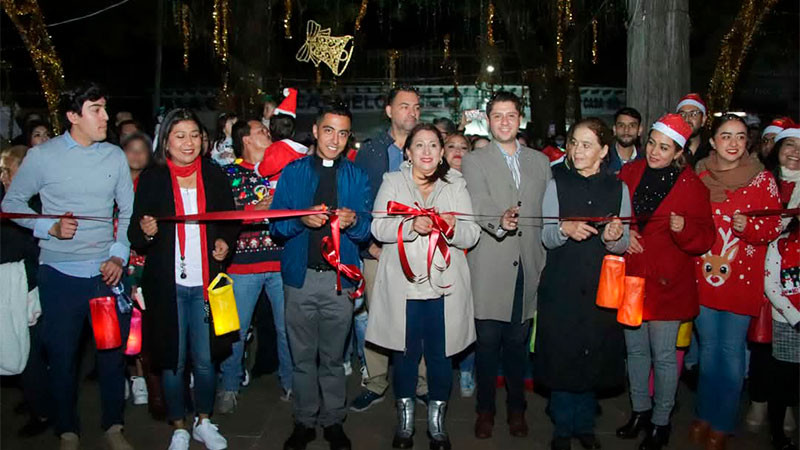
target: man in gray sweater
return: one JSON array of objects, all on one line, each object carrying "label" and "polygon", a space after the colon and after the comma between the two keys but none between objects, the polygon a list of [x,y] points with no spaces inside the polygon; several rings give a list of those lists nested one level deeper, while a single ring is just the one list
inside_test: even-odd
[{"label": "man in gray sweater", "polygon": [[[61,111],[69,131],[29,150],[2,203],[3,211],[17,213],[35,213],[28,207],[28,200],[38,194],[42,201],[42,214],[65,215],[59,219],[18,219],[16,223],[33,230],[41,248],[38,281],[42,311],[43,339],[49,362],[50,389],[54,400],[52,418],[56,433],[60,435],[62,450],[78,449],[79,445],[76,403],[76,358],[82,329],[90,310],[89,300],[96,297],[112,295],[110,288],[118,284],[130,252],[127,231],[133,206],[133,187],[125,155],[119,147],[105,142],[107,130],[106,94],[94,83],[87,83],[61,94]],[[124,347],[97,351],[97,366],[102,403],[102,424],[108,445],[112,450],[132,449],[122,434],[124,402]],[[116,203],[118,210],[118,231],[116,235],[113,220],[80,220],[68,216],[90,216],[111,218]],[[122,343],[126,342],[130,316],[118,313]]]}]

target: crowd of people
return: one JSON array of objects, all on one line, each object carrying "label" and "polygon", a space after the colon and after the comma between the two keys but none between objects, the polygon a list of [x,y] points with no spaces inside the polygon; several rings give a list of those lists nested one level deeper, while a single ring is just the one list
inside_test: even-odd
[{"label": "crowd of people", "polygon": [[[30,437],[53,427],[63,450],[80,449],[77,407],[77,359],[91,298],[114,297],[122,346],[96,350],[102,421],[108,446],[114,450],[133,449],[125,436],[123,415],[127,393],[173,427],[169,450],[187,450],[192,438],[211,450],[228,448],[224,432],[212,420],[213,414],[233,414],[250,376],[243,360],[259,297],[265,296],[271,307],[276,336],[280,400],[292,403],[294,429],[286,432],[285,450],[304,450],[321,429],[332,450],[352,448],[343,424],[349,411],[362,412],[385,399],[391,386],[398,414],[392,447],[413,448],[418,404],[423,404],[431,450],[452,448],[445,421],[456,371],[461,396],[476,396],[474,438],[490,440],[495,430],[497,387],[506,387],[505,419],[512,437],[528,437],[525,392],[532,380],[548,401],[547,412],[553,423],[552,450],[569,450],[573,438],[585,449],[602,448],[594,429],[599,397],[629,389],[631,414],[615,433],[620,439],[640,439],[641,450],[659,450],[668,444],[680,376],[696,377],[695,417],[688,432],[700,449],[722,450],[737,429],[745,378],[749,379],[748,425],[768,424],[774,449],[797,449],[789,435],[792,407],[797,408],[800,350],[800,216],[775,212],[800,205],[800,127],[786,117],[772,121],[755,140],[742,116],[728,112],[711,118],[700,95],[689,94],[651,125],[631,106],[618,110],[610,127],[600,118],[584,118],[570,126],[562,147],[533,150],[519,134],[523,102],[513,93],[496,91],[485,109],[490,136],[464,136],[467,114],[458,125],[447,119],[421,123],[420,95],[413,86],[399,86],[388,93],[385,110],[390,127],[355,146],[351,111],[336,101],[322,107],[312,126],[313,144],[295,142],[297,90],[286,88],[282,102],[267,98],[260,118],[221,113],[213,140],[194,111],[180,107],[165,114],[152,139],[128,113],[118,113],[111,133],[106,91],[90,82],[64,92],[60,103],[66,131],[54,137],[44,121],[29,122],[22,142],[1,152],[2,212],[26,215],[1,222],[3,278],[19,277],[26,289],[8,289],[2,301],[26,304],[37,289],[42,314],[26,324],[30,345],[20,379],[30,420],[19,433]],[[644,280],[641,326],[622,325],[616,311],[596,304],[602,268],[608,257],[625,257],[625,275]],[[221,275],[232,281],[239,331],[217,334],[209,297]],[[230,211],[255,212],[298,210],[299,216],[240,221],[172,220],[168,217]],[[133,312],[142,314],[142,349],[139,355],[125,356]],[[347,383],[355,352],[364,388],[348,404]]]}]

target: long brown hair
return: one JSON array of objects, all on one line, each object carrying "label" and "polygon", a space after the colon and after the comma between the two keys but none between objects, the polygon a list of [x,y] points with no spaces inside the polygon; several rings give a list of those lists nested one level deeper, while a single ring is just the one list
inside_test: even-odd
[{"label": "long brown hair", "polygon": [[450,169],[450,166],[444,156],[444,142],[438,129],[434,125],[427,123],[418,123],[410,132],[406,140],[403,148],[404,152],[408,152],[411,147],[411,143],[416,134],[422,131],[429,131],[435,134],[440,144],[442,151],[441,163],[437,167],[433,174],[425,178],[427,183],[433,183],[440,179],[443,181],[448,182],[446,175]]}]

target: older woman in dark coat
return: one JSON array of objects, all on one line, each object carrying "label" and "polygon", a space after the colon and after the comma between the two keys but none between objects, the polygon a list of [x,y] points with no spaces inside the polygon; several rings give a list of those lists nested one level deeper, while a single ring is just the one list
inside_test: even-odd
[{"label": "older woman in dark coat", "polygon": [[600,119],[588,118],[575,124],[568,143],[566,161],[553,168],[553,178],[549,183],[544,197],[543,214],[548,217],[610,217],[606,225],[579,221],[545,220],[542,236],[548,254],[539,289],[536,340],[536,360],[534,366],[537,380],[551,390],[550,414],[555,426],[551,448],[555,450],[569,450],[571,437],[577,437],[584,448],[600,448],[594,434],[594,417],[596,410],[595,392],[624,385],[625,372],[624,359],[625,350],[622,328],[616,321],[615,312],[596,307],[595,300],[603,256],[610,253],[623,254],[628,247],[628,227],[615,217],[631,215],[628,188],[601,167],[608,151],[612,133]]}]

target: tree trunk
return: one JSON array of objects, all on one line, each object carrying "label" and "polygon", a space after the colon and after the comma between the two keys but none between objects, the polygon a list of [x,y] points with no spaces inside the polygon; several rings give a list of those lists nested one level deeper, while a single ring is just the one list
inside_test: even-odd
[{"label": "tree trunk", "polygon": [[690,91],[690,72],[689,43],[690,21],[688,12],[689,0],[627,0],[628,14],[631,19],[628,30],[627,69],[627,104],[639,110],[642,115],[642,124],[646,129],[654,121],[667,112],[673,112],[678,100]]}]

